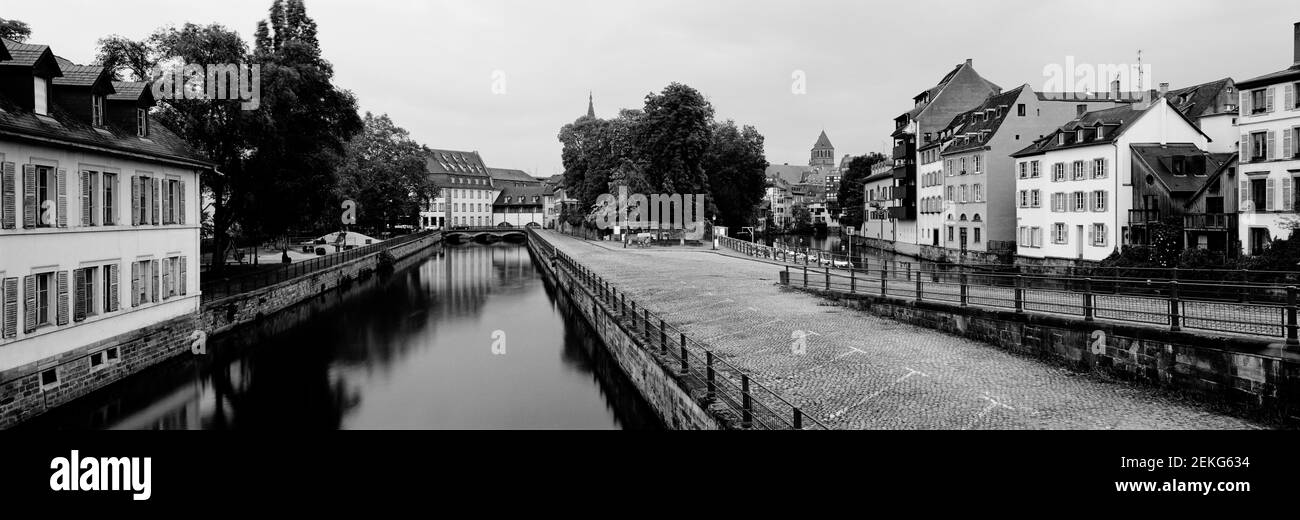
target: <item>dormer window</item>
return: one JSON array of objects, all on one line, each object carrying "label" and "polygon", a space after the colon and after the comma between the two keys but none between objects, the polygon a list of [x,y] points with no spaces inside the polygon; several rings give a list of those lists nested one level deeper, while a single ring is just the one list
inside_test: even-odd
[{"label": "dormer window", "polygon": [[137,116],[137,136],[143,138],[148,137],[148,130],[149,122],[147,114],[147,109],[143,108],[137,108],[136,114]]},{"label": "dormer window", "polygon": [[1059,133],[1058,134],[1058,145],[1062,145],[1066,144],[1066,134],[1063,132]]},{"label": "dormer window", "polygon": [[1084,136],[1085,132],[1084,129],[1080,128],[1081,129],[1076,130],[1076,142],[1083,142],[1084,140]]},{"label": "dormer window", "polygon": [[98,127],[104,126],[104,96],[97,95],[93,95],[91,99],[92,101],[92,125]]},{"label": "dormer window", "polygon": [[49,101],[49,79],[41,77],[34,77],[34,103],[33,110],[36,114],[43,115],[48,115]]},{"label": "dormer window", "polygon": [[1105,136],[1105,131],[1104,126],[1098,126],[1096,129],[1096,135],[1097,139],[1103,139]]}]

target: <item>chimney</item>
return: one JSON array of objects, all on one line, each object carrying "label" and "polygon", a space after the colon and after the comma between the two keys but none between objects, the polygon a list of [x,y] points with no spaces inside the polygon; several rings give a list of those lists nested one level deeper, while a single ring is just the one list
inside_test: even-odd
[{"label": "chimney", "polygon": [[1300,65],[1300,22],[1296,22],[1294,25],[1294,64]]},{"label": "chimney", "polygon": [[1112,100],[1120,100],[1120,93],[1121,83],[1117,78],[1110,83],[1110,91]]},{"label": "chimney", "polygon": [[1165,82],[1161,82],[1159,85],[1159,97],[1162,98],[1166,96],[1169,90],[1169,83]]},{"label": "chimney", "polygon": [[[972,66],[972,59],[968,58],[965,61],[965,65],[968,67]],[[1297,26],[1297,31],[1300,31],[1300,23],[1298,23]],[[1300,34],[1300,32],[1297,33]]]}]

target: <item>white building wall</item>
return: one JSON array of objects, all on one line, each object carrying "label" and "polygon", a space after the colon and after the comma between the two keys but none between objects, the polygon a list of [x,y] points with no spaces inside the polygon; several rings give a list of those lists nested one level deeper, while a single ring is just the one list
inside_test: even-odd
[{"label": "white building wall", "polygon": [[[0,278],[18,278],[18,322],[15,338],[0,338],[0,372],[170,319],[198,312],[200,299],[199,175],[197,169],[122,158],[108,155],[12,142],[0,142],[0,162],[13,162],[15,167],[16,229],[0,229]],[[66,170],[67,227],[23,229],[23,164],[36,163]],[[131,226],[131,176],[140,175],[184,181],[184,224]],[[25,332],[23,278],[34,274],[68,271],[68,324],[43,326],[30,333]],[[131,262],[184,256],[186,295],[172,297],[164,300],[160,289],[159,302],[131,306]],[[97,314],[79,322],[72,320],[76,289],[72,270],[110,264],[118,265],[118,311],[103,311],[103,277],[94,289]],[[115,225],[82,226],[82,204],[79,172],[84,169],[114,173],[118,176],[114,202],[118,212]],[[95,198],[102,204],[102,195]]]},{"label": "white building wall", "polygon": [[[1290,82],[1267,86],[1273,93],[1274,111],[1261,114],[1245,114],[1246,106],[1242,107],[1243,113],[1238,116],[1238,138],[1247,149],[1238,166],[1239,175],[1237,180],[1241,189],[1247,189],[1251,181],[1262,180],[1273,188],[1266,192],[1264,204],[1251,203],[1242,205],[1239,217],[1239,235],[1245,254],[1251,254],[1257,245],[1252,230],[1267,230],[1270,241],[1287,238],[1291,232],[1287,226],[1299,216],[1291,198],[1292,194],[1285,191],[1288,185],[1294,191],[1300,171],[1300,162],[1295,156],[1300,144],[1295,137],[1295,128],[1300,127],[1300,110],[1294,107],[1294,97],[1291,105],[1287,105],[1286,86]],[[1256,132],[1273,133],[1273,146],[1268,152],[1268,160],[1260,161],[1255,160],[1247,136]],[[1286,134],[1290,130],[1292,137],[1290,144],[1291,157],[1286,156],[1287,141]],[[1241,90],[1244,96],[1257,89]],[[1291,96],[1300,96],[1299,92]]]},{"label": "white building wall", "polygon": [[[944,202],[944,183],[943,162],[936,151],[934,155],[938,160],[922,164],[918,167],[918,199],[917,222],[919,228],[917,239],[921,245],[935,245],[934,233],[942,234],[946,214],[944,210],[948,207]],[[936,204],[939,212],[927,213],[927,200],[937,201],[929,204]],[[928,177],[936,180],[935,186],[926,186]],[[943,236],[939,236],[938,245],[944,244]]]}]

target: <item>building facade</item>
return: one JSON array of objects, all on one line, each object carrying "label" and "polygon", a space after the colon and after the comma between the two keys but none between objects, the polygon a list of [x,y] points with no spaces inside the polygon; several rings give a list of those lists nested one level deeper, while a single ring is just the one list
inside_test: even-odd
[{"label": "building facade", "polygon": [[1294,25],[1294,64],[1289,68],[1240,82],[1236,85],[1240,93],[1240,109],[1238,118],[1239,146],[1239,207],[1238,232],[1245,254],[1256,255],[1263,253],[1274,239],[1289,237],[1293,221],[1297,220],[1297,202],[1300,185],[1296,179],[1300,172],[1300,64],[1300,22]]},{"label": "building facade", "polygon": [[536,186],[507,186],[502,189],[493,204],[492,226],[527,227],[543,227],[547,224],[548,213],[547,208],[554,208],[553,192],[548,188],[538,185]]},{"label": "building facade", "polygon": [[477,152],[434,149],[426,158],[426,168],[435,184],[440,190],[442,201],[427,201],[421,216],[422,222],[425,216],[433,217],[441,207],[443,228],[491,226],[493,217],[492,205],[499,193],[487,166]]},{"label": "building facade", "polygon": [[199,304],[199,181],[213,166],[147,113],[153,101],[143,83],[113,82],[103,68],[77,65],[55,57],[47,46],[0,40],[0,162],[0,428],[103,386],[131,372],[123,367],[148,365],[188,348],[187,336],[196,329]]}]

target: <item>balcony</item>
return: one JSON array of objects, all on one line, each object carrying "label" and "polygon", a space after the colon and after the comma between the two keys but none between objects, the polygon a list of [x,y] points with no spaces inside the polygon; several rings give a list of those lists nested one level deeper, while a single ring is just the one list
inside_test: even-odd
[{"label": "balcony", "polygon": [[895,146],[893,149],[892,159],[910,159],[914,157],[916,152],[916,147],[915,143],[909,141],[902,145]]},{"label": "balcony", "polygon": [[913,206],[896,206],[887,209],[889,209],[890,218],[896,220],[916,220],[916,208]]},{"label": "balcony", "polygon": [[1136,226],[1158,223],[1160,220],[1160,212],[1156,209],[1134,209],[1129,211],[1129,225]]},{"label": "balcony", "polygon": [[909,160],[905,164],[896,166],[892,169],[893,179],[909,180],[915,177],[917,170],[915,163]]},{"label": "balcony", "polygon": [[1212,231],[1224,231],[1235,230],[1237,227],[1237,214],[1209,213],[1191,213],[1183,215],[1183,226],[1185,230]]}]

